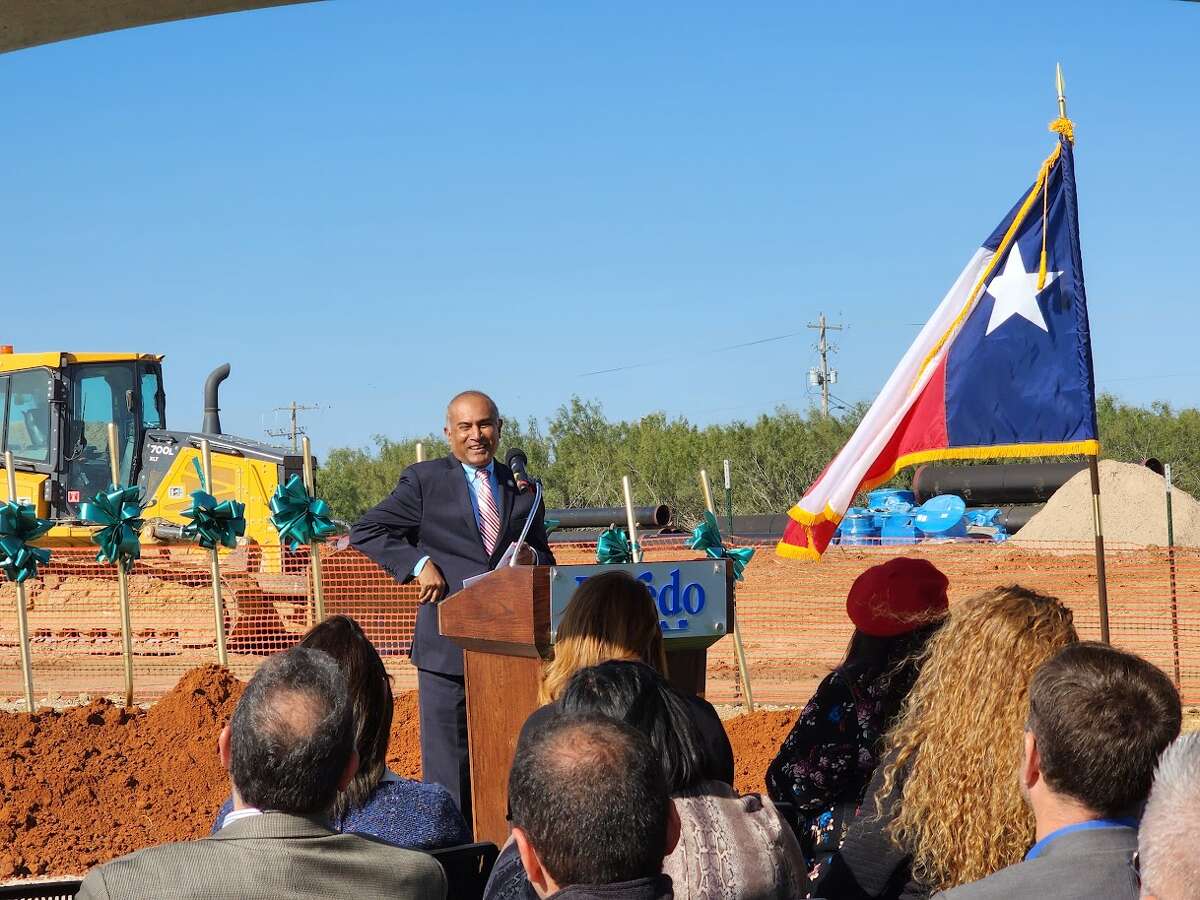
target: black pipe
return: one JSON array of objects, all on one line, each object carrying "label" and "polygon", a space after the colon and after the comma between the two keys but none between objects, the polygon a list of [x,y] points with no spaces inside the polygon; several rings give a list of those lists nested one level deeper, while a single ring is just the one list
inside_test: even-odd
[{"label": "black pipe", "polygon": [[[604,528],[613,524],[624,527],[627,521],[625,507],[608,507],[604,508],[553,509],[546,511],[546,518],[558,520],[561,529],[589,528]],[[670,524],[672,517],[672,510],[666,505],[634,507],[635,520],[639,527],[654,528],[663,528]]]},{"label": "black pipe", "polygon": [[204,416],[201,431],[206,434],[221,435],[222,431],[219,414],[218,392],[220,384],[229,376],[231,367],[227,362],[219,366],[210,373],[205,382],[203,399],[204,403]]},{"label": "black pipe", "polygon": [[1004,504],[1044,503],[1072,477],[1087,467],[1086,461],[1071,462],[961,466],[927,465],[919,467],[914,474],[913,489],[919,504],[941,494],[953,494],[963,497],[969,506],[996,506]]},{"label": "black pipe", "polygon": [[[1030,519],[1044,508],[1045,504],[1016,504],[999,506],[1001,511],[994,524],[1001,526],[1010,534],[1014,534],[1026,525]],[[981,507],[973,507],[968,509],[968,515]]]}]

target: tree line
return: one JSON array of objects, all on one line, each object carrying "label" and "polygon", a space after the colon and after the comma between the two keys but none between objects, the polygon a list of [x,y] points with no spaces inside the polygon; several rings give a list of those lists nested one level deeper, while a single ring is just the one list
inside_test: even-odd
[{"label": "tree line", "polygon": [[[700,519],[704,505],[697,471],[707,469],[719,492],[723,459],[731,460],[735,514],[780,514],[793,505],[850,436],[868,408],[864,403],[827,419],[814,409],[803,412],[784,407],[751,421],[701,427],[658,411],[635,421],[610,421],[599,403],[574,397],[546,421],[505,419],[500,457],[511,447],[520,447],[528,454],[530,471],[543,478],[548,508],[622,505],[621,477],[629,474],[637,505],[667,504],[676,511],[676,522],[687,526]],[[1200,409],[1174,409],[1162,402],[1145,407],[1126,404],[1107,394],[1097,400],[1103,456],[1135,463],[1151,456],[1173,465],[1177,487],[1195,495],[1200,487]],[[404,468],[416,460],[416,444],[422,441],[427,459],[449,453],[442,434],[398,438],[376,435],[373,448],[337,448],[321,463],[320,491],[341,521],[352,522],[392,490]],[[898,476],[895,483],[906,486],[911,481],[911,469]]]}]

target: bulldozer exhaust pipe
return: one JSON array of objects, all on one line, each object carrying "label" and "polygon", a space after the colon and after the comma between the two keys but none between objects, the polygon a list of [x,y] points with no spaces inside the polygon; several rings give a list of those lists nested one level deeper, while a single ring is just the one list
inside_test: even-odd
[{"label": "bulldozer exhaust pipe", "polygon": [[218,435],[223,434],[220,421],[218,397],[220,384],[229,376],[231,368],[227,362],[213,370],[207,378],[204,387],[204,415],[201,432],[207,434]]}]

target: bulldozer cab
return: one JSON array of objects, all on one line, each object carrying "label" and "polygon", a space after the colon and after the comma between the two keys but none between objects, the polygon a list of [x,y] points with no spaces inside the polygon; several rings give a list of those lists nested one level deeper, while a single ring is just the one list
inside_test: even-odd
[{"label": "bulldozer cab", "polygon": [[109,421],[117,425],[121,481],[127,485],[136,479],[146,430],[165,427],[165,398],[163,394],[160,357],[132,354],[11,353],[0,351],[0,410],[3,414],[0,447],[12,452],[22,500],[36,503],[40,513],[61,521],[78,518],[79,507],[111,484],[107,428]]},{"label": "bulldozer cab", "polygon": [[140,469],[144,435],[147,430],[165,427],[165,406],[160,367],[157,362],[122,361],[71,365],[64,372],[69,394],[62,487],[65,498],[65,517],[76,518],[79,504],[87,501],[111,484],[111,466],[107,435],[109,421],[116,424],[121,484],[131,485]]}]

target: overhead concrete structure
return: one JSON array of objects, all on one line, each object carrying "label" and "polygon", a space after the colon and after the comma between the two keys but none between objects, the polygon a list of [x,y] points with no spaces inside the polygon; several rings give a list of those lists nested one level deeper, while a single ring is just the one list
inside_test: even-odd
[{"label": "overhead concrete structure", "polygon": [[63,40],[140,26],[199,17],[307,2],[318,0],[0,0],[0,53],[12,51]]}]

